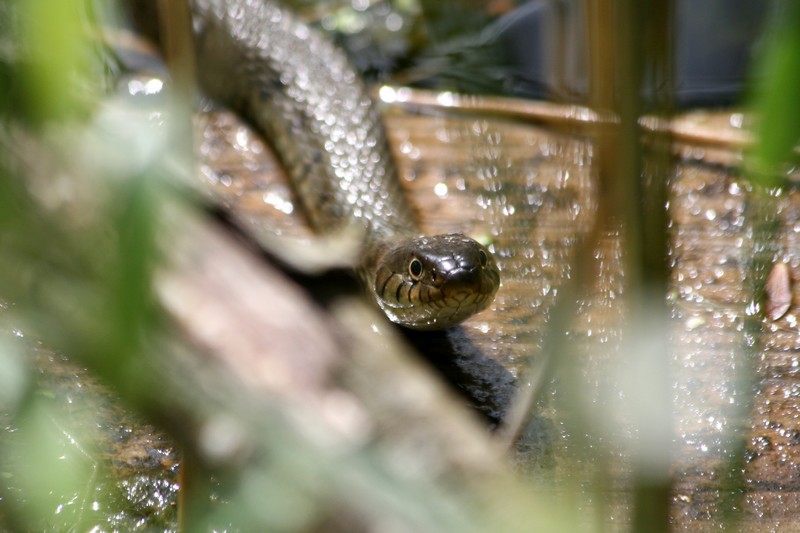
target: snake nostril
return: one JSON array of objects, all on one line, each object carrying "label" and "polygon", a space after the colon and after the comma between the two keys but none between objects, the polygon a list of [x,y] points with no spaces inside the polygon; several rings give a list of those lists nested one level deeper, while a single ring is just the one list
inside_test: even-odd
[{"label": "snake nostril", "polygon": [[486,266],[488,262],[488,257],[485,251],[483,250],[479,250],[478,254],[481,267],[486,267]]}]

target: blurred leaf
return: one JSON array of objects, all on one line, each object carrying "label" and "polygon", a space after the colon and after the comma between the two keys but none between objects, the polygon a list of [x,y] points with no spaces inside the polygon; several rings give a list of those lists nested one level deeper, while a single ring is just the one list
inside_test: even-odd
[{"label": "blurred leaf", "polygon": [[[151,276],[155,246],[155,234],[158,218],[155,214],[156,200],[155,192],[156,184],[154,178],[146,174],[132,178],[118,191],[114,209],[109,213],[117,238],[116,249],[109,251],[112,255],[111,267],[106,287],[104,316],[95,317],[98,324],[105,324],[107,335],[100,337],[107,339],[107,344],[99,346],[97,369],[107,379],[116,384],[130,383],[134,389],[141,382],[134,377],[141,376],[136,369],[140,346],[154,310]],[[130,380],[124,375],[131,372]]]},{"label": "blurred leaf", "polygon": [[27,526],[48,529],[55,527],[82,529],[88,530],[92,519],[98,517],[90,511],[103,506],[98,502],[91,506],[86,500],[97,496],[93,492],[98,466],[92,457],[89,449],[83,446],[83,437],[72,433],[60,424],[48,399],[36,398],[17,420],[17,430],[2,443],[3,469],[7,472],[8,494],[12,494],[26,517]]},{"label": "blurred leaf", "polygon": [[29,379],[25,361],[22,354],[17,350],[12,347],[11,343],[0,337],[0,413],[14,413],[27,388]]},{"label": "blurred leaf", "polygon": [[87,78],[96,60],[88,39],[88,17],[85,11],[87,4],[80,0],[60,0],[56,2],[45,0],[27,0],[18,3],[23,41],[18,51],[21,57],[15,58],[22,63],[21,76],[24,89],[16,92],[22,99],[26,114],[37,123],[48,120],[65,118],[80,110],[81,105],[91,103],[86,93],[88,87]]},{"label": "blurred leaf", "polygon": [[752,176],[755,182],[765,187],[779,185],[777,170],[791,159],[792,153],[800,138],[800,123],[797,119],[800,109],[800,33],[800,4],[793,2],[783,2],[784,11],[779,16],[767,45],[759,68],[756,73],[758,83],[753,104],[758,115],[757,138],[750,163]]}]

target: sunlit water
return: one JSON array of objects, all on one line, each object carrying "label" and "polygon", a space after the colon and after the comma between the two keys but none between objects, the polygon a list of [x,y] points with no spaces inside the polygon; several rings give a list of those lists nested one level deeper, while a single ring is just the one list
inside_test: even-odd
[{"label": "sunlit water", "polygon": [[[773,527],[795,518],[790,504],[795,495],[800,427],[797,420],[800,389],[794,380],[799,367],[795,308],[770,329],[756,361],[749,355],[744,328],[748,294],[748,270],[753,252],[753,236],[745,216],[748,186],[732,169],[705,161],[706,150],[688,149],[671,176],[670,223],[672,282],[668,303],[672,317],[673,357],[668,379],[672,397],[672,418],[654,422],[674,426],[674,518],[678,526],[693,530],[720,526],[725,506],[739,510],[738,519]],[[527,365],[541,357],[542,341],[558,291],[570,273],[569,265],[579,238],[592,224],[595,198],[592,146],[583,139],[528,125],[468,116],[394,112],[386,117],[403,180],[427,232],[462,231],[489,242],[502,272],[502,285],[492,309],[467,321],[463,334],[486,354],[524,381]],[[589,490],[598,474],[592,453],[602,456],[613,479],[611,486],[622,487],[630,468],[624,443],[638,431],[625,422],[624,395],[616,390],[620,334],[629,318],[623,314],[624,284],[619,236],[611,233],[594,255],[599,266],[597,284],[582,301],[571,337],[582,350],[573,362],[587,411],[614,430],[588,427],[577,444],[558,407],[576,393],[557,384],[528,437],[549,450],[529,455],[531,461],[546,463],[543,468],[523,468]],[[295,226],[291,214],[299,210],[284,183],[249,181],[246,171],[218,173],[206,167],[208,183],[230,203],[240,205],[263,225],[267,213],[282,233]],[[798,267],[794,251],[799,227],[788,199],[783,209],[786,229],[774,253]],[[223,128],[206,129],[205,150],[209,154],[221,131],[234,141],[250,135],[223,116],[203,119]],[[625,522],[627,500],[621,499],[609,519]]]},{"label": "sunlit water", "polygon": [[[674,343],[668,385],[672,393],[672,416],[660,422],[674,427],[674,517],[677,527],[693,531],[719,528],[725,506],[733,506],[753,529],[796,524],[800,467],[800,342],[797,306],[774,324],[767,325],[755,358],[750,355],[745,328],[749,268],[754,239],[745,215],[749,186],[724,164],[709,164],[706,151],[687,150],[671,178],[670,216],[672,284],[668,299]],[[386,117],[403,183],[425,229],[431,233],[462,231],[488,243],[502,272],[502,286],[491,309],[469,320],[459,334],[524,383],[528,366],[541,360],[543,340],[559,290],[568,276],[576,245],[593,221],[596,195],[592,145],[583,138],[517,122],[466,115],[404,112],[395,108]],[[626,323],[622,249],[617,232],[609,232],[593,255],[598,267],[597,284],[581,299],[575,324],[568,336],[577,349],[569,362],[577,382],[556,381],[524,438],[521,470],[565,490],[578,487],[584,498],[575,504],[590,510],[598,483],[609,481],[608,488],[624,488],[631,468],[625,444],[638,430],[625,421],[625,395],[614,387],[620,378],[620,342]],[[213,196],[256,227],[286,236],[309,237],[301,209],[269,152],[253,132],[226,114],[211,114],[197,119],[201,184]],[[104,524],[145,524],[171,513],[175,502],[175,454],[153,434],[125,424],[101,429],[110,435],[140,435],[133,441],[145,444],[141,462],[112,483],[144,521],[138,522],[128,515],[106,518]],[[782,228],[769,253],[800,269],[800,197],[794,194],[781,198]],[[584,426],[580,434],[563,418],[564,409],[577,396],[598,424]],[[630,501],[620,494],[610,499],[609,522],[626,522]],[[91,494],[110,486],[97,481],[83,493],[64,497],[64,506],[91,506]],[[64,437],[69,454],[119,464],[121,451],[86,454]],[[741,459],[734,476],[726,474],[736,459]],[[64,381],[79,390],[80,378]]]}]

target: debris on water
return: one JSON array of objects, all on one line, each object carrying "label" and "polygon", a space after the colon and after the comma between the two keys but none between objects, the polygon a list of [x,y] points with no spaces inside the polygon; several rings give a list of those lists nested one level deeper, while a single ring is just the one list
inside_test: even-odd
[{"label": "debris on water", "polygon": [[792,300],[792,294],[790,270],[786,263],[781,262],[774,265],[768,276],[765,286],[765,312],[768,319],[772,321],[776,321],[785,315],[791,306]]}]

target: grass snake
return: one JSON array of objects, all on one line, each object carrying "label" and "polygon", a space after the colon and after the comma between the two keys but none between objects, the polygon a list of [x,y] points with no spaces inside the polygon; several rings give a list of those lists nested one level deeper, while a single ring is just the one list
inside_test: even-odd
[{"label": "grass snake", "polygon": [[376,302],[391,321],[415,329],[447,328],[488,307],[500,283],[499,272],[491,253],[483,245],[461,234],[422,236],[399,181],[379,114],[360,77],[343,52],[318,31],[272,0],[191,0],[199,81],[207,95],[232,107],[245,116],[269,139],[286,169],[314,230],[328,233],[356,223],[364,227],[364,251],[358,273]]}]

